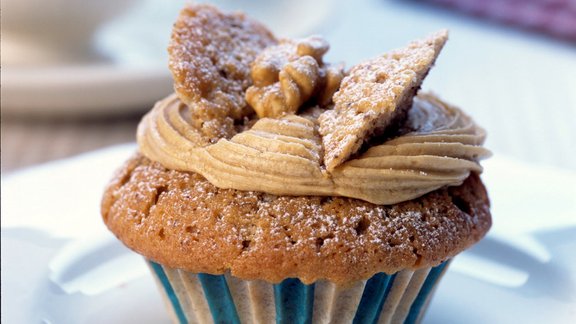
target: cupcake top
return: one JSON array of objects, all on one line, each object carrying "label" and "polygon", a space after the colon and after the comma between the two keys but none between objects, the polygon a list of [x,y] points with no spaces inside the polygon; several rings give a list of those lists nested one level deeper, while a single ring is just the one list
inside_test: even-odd
[{"label": "cupcake top", "polygon": [[356,198],[377,204],[392,204],[412,199],[447,185],[459,185],[472,172],[481,172],[478,160],[490,154],[482,145],[485,135],[484,131],[459,109],[446,104],[430,94],[423,94],[414,99],[416,93],[447,39],[447,31],[442,31],[398,49],[356,65],[346,73],[341,64],[335,65],[324,62],[323,56],[329,49],[328,43],[318,36],[297,40],[277,40],[263,27],[241,15],[225,15],[210,6],[192,6],[185,9],[176,23],[170,47],[170,66],[175,78],[176,95],[159,102],[140,124],[138,135],[140,150],[147,157],[171,169],[199,173],[220,188],[260,191],[278,195],[320,195]]},{"label": "cupcake top", "polygon": [[482,147],[486,132],[458,108],[445,103],[433,95],[417,92],[448,37],[445,30],[345,70],[344,65],[325,62],[323,57],[330,47],[319,35],[297,40],[276,38],[265,27],[241,14],[225,14],[208,5],[189,5],[181,12],[173,31],[169,52],[176,93],[161,101],[144,117],[138,129],[139,152],[119,171],[107,189],[102,204],[102,215],[109,228],[129,247],[155,261],[171,267],[215,274],[230,271],[237,277],[275,282],[295,276],[307,284],[323,278],[340,284],[367,278],[378,272],[392,273],[402,269],[437,265],[479,240],[490,227],[489,201],[478,175],[482,170],[478,161],[491,153]]}]

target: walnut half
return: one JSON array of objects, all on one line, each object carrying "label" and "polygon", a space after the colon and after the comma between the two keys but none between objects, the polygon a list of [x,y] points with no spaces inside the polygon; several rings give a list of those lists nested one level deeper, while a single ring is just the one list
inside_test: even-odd
[{"label": "walnut half", "polygon": [[246,100],[254,109],[259,117],[278,117],[285,114],[296,113],[303,104],[314,97],[319,105],[324,106],[331,102],[333,94],[337,91],[344,74],[342,65],[333,65],[325,64],[322,59],[324,54],[328,51],[329,45],[324,39],[318,36],[313,36],[300,40],[282,40],[279,44],[267,47],[263,52],[258,55],[251,68],[251,76],[254,84],[246,90]]}]

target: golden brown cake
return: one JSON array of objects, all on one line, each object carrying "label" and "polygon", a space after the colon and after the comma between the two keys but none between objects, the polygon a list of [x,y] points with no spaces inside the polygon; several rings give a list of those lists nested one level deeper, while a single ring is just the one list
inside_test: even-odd
[{"label": "golden brown cake", "polygon": [[176,93],[158,102],[140,123],[137,136],[139,149],[117,172],[104,193],[101,216],[110,230],[127,246],[146,258],[175,322],[380,323],[419,322],[432,292],[450,259],[481,239],[492,225],[487,194],[478,174],[483,171],[478,161],[491,155],[482,145],[486,134],[466,113],[431,94],[417,91],[448,38],[445,30],[349,68],[323,61],[330,44],[318,35],[300,39],[278,39],[263,26],[241,14],[226,14],[209,5],[188,5],[175,23],[169,51]]},{"label": "golden brown cake", "polygon": [[298,278],[308,284],[323,278],[341,284],[368,278],[379,272],[394,273],[399,270],[435,266],[457,254],[484,236],[491,224],[488,198],[478,175],[473,174],[460,186],[440,189],[416,199],[388,206],[371,204],[357,199],[313,196],[293,197],[217,188],[198,174],[169,170],[141,155],[134,155],[116,175],[106,193],[103,203],[103,216],[107,225],[128,247],[164,265],[196,272],[219,274],[230,271],[233,276],[245,279],[260,279],[275,283],[287,278]]}]

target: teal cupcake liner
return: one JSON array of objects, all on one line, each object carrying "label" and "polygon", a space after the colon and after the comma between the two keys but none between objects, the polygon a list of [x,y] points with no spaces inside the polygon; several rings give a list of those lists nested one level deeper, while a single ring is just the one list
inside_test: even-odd
[{"label": "teal cupcake liner", "polygon": [[345,287],[341,287],[327,281],[319,281],[309,286],[294,278],[287,279],[278,284],[273,284],[262,281],[253,281],[238,279],[228,274],[216,275],[190,272],[166,267],[151,261],[147,261],[163,296],[174,323],[373,323],[416,323],[421,320],[436,286],[446,269],[449,261],[432,268],[425,268],[414,271],[404,270],[392,275],[379,273],[367,280],[359,281]]}]

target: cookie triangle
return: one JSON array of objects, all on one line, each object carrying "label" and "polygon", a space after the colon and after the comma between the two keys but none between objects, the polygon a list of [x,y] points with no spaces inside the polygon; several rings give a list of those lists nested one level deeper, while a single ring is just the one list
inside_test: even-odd
[{"label": "cookie triangle", "polygon": [[397,49],[361,63],[353,67],[342,82],[339,91],[335,93],[333,99],[335,104],[334,109],[324,112],[319,118],[320,129],[324,150],[324,163],[329,173],[359,151],[364,143],[374,137],[381,135],[405,116],[412,103],[413,98],[419,89],[423,80],[434,63],[438,55],[448,38],[447,30],[441,30],[423,39],[414,41],[404,48]]}]

